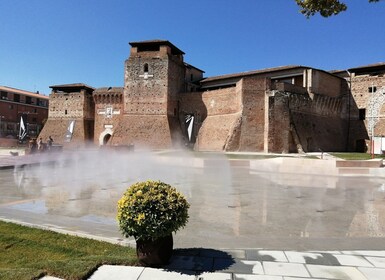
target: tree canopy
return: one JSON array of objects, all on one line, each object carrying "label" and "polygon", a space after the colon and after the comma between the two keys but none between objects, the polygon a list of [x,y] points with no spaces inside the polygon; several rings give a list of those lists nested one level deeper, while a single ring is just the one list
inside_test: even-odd
[{"label": "tree canopy", "polygon": [[[306,16],[308,18],[315,15],[315,14],[319,13],[321,16],[326,17],[339,14],[339,13],[347,10],[347,6],[343,1],[339,0],[295,0],[297,4],[301,7],[300,12]],[[378,2],[381,0],[367,0],[370,2]]]}]

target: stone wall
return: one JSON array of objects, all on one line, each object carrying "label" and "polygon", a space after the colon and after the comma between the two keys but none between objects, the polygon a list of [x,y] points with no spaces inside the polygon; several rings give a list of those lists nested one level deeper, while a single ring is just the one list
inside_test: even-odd
[{"label": "stone wall", "polygon": [[111,144],[114,136],[114,131],[121,121],[122,117],[123,107],[123,88],[117,88],[101,88],[94,91],[93,96],[95,104],[95,111],[94,144],[97,145]]},{"label": "stone wall", "polygon": [[[383,77],[375,76],[357,76],[352,78],[351,89],[354,98],[357,105],[359,109],[365,109],[365,122],[367,128],[367,121],[370,117],[370,110],[372,94],[372,86],[374,86],[377,93],[381,91],[385,92],[385,80]],[[375,135],[385,135],[385,103],[381,103],[383,104],[379,104],[381,109],[380,110],[378,116],[380,120],[375,127]],[[355,115],[354,118],[359,118],[359,116]]]},{"label": "stone wall", "polygon": [[182,140],[182,135],[178,119],[178,94],[184,89],[185,71],[182,56],[173,54],[171,49],[167,46],[160,46],[160,50],[147,50],[141,51],[136,48],[132,48],[130,56],[125,65],[125,78],[124,97],[123,102],[124,106],[122,117],[114,133],[112,143],[127,145],[125,144],[145,145],[149,148],[159,149],[160,148],[170,148],[181,144]]},{"label": "stone wall", "polygon": [[[88,145],[88,144],[93,142],[94,136],[94,125],[95,105],[93,101],[92,94],[83,90],[69,93],[60,92],[56,93],[52,92],[50,96],[50,104],[49,108],[48,119],[39,135],[45,141],[50,136],[52,136],[56,144],[61,144],[67,147],[76,147]],[[70,142],[65,142],[65,137],[70,121],[75,121],[74,131]]]},{"label": "stone wall", "polygon": [[77,118],[94,119],[94,105],[93,100],[91,94],[86,94],[83,92],[74,92],[72,93],[51,93],[50,95],[49,118],[54,118],[58,119],[65,118]]},{"label": "stone wall", "polygon": [[269,152],[296,152],[303,151],[307,152],[330,151],[345,151],[348,146],[347,140],[348,120],[341,118],[341,114],[343,106],[342,102],[343,96],[334,98],[328,96],[318,95],[314,95],[313,99],[307,94],[286,93],[277,92],[274,97],[270,97],[270,109],[269,116],[270,120],[269,131]]},{"label": "stone wall", "polygon": [[267,151],[270,152],[280,153],[297,152],[292,150],[292,146],[290,145],[293,136],[291,132],[292,127],[290,126],[291,122],[291,117],[289,109],[289,97],[285,94],[273,94],[268,97],[268,136]]},{"label": "stone wall", "polygon": [[369,101],[371,97],[371,93],[370,90],[372,86],[375,86],[378,92],[381,88],[385,87],[385,81],[384,77],[378,76],[372,76],[366,75],[364,76],[356,76],[352,77],[351,86],[351,91],[356,103],[359,109],[360,108],[367,108],[368,104]]},{"label": "stone wall", "polygon": [[341,78],[337,77],[326,72],[314,69],[307,69],[307,76],[308,80],[307,84],[309,88],[308,89],[310,95],[315,94],[333,97],[338,97],[341,93]]},{"label": "stone wall", "polygon": [[265,101],[267,88],[270,87],[270,80],[264,78],[250,77],[246,77],[241,80],[242,98],[242,115],[240,135],[238,151],[264,151],[265,132],[265,128],[267,124],[265,121],[265,113],[266,107]]},{"label": "stone wall", "polygon": [[204,151],[220,151],[224,150],[236,124],[240,117],[241,107],[241,96],[236,87],[232,87],[228,88],[220,89],[202,92],[184,93],[180,95],[180,114],[183,119],[185,113],[196,115],[195,132],[198,135],[195,143],[195,150]]},{"label": "stone wall", "polygon": [[[90,135],[90,130],[93,129],[94,123],[95,122],[87,120],[81,119],[61,119],[48,119],[43,129],[39,135],[45,143],[50,135],[53,139],[55,144],[59,144],[64,146],[67,148],[71,148],[84,147],[92,143],[93,135],[94,134]],[[67,142],[65,136],[67,132],[67,129],[71,120],[74,120],[75,122],[73,134],[70,142]]]},{"label": "stone wall", "polygon": [[114,133],[111,139],[111,145],[129,145],[134,144],[136,149],[138,148],[163,149],[171,148],[183,144],[174,140],[170,127],[178,124],[175,119],[170,119],[166,116],[138,115],[132,115],[132,114],[123,116],[118,126],[114,129]]}]

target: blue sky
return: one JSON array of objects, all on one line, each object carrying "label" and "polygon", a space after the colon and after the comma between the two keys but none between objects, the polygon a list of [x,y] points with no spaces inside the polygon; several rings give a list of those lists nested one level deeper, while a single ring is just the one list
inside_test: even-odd
[{"label": "blue sky", "polygon": [[191,1],[173,0],[0,0],[0,85],[49,94],[51,85],[82,82],[94,87],[113,86],[123,86],[124,62],[129,56],[129,42],[154,39],[163,39],[168,40],[185,52],[185,61],[205,71],[205,76],[213,76],[286,65],[303,65],[326,70],[343,69],[385,61],[385,1],[375,4],[368,4],[367,0],[346,0],[349,10],[339,15],[325,19],[319,16],[307,19],[301,14],[294,0],[197,0]]}]

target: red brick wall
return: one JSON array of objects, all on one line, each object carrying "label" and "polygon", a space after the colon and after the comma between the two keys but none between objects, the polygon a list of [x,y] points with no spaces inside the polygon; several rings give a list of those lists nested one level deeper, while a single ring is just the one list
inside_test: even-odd
[{"label": "red brick wall", "polygon": [[202,92],[184,93],[180,95],[180,111],[183,119],[183,113],[192,113],[196,115],[197,119],[196,124],[200,130],[195,145],[195,150],[206,151],[220,151],[224,150],[229,139],[231,139],[234,127],[235,127],[240,116],[241,104],[241,96],[238,91],[238,87],[232,87],[228,88]]},{"label": "red brick wall", "polygon": [[241,82],[242,88],[242,119],[240,141],[238,151],[263,151],[264,147],[265,125],[265,105],[266,91],[268,84],[266,79],[262,78],[248,77],[250,78],[243,78]]}]

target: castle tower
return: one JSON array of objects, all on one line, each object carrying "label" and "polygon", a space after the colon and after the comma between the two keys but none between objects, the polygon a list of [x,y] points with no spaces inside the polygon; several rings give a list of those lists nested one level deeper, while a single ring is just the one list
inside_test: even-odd
[{"label": "castle tower", "polygon": [[94,88],[93,88],[81,83],[71,84],[49,86],[52,90],[50,97],[50,103],[48,115],[48,119],[44,127],[39,136],[43,138],[43,142],[50,136],[52,136],[55,142],[66,146],[75,147],[84,146],[85,144],[93,142],[94,132],[94,123],[95,107],[92,95]]},{"label": "castle tower", "polygon": [[151,40],[153,41],[131,42],[131,50],[129,58],[125,62],[125,77],[123,95],[123,116],[120,124],[114,132],[114,143],[123,145],[128,144],[142,145],[151,148],[169,148],[179,143],[181,133],[178,118],[178,94],[184,90],[185,82],[185,65],[183,61],[183,52],[168,41],[160,40]]}]

